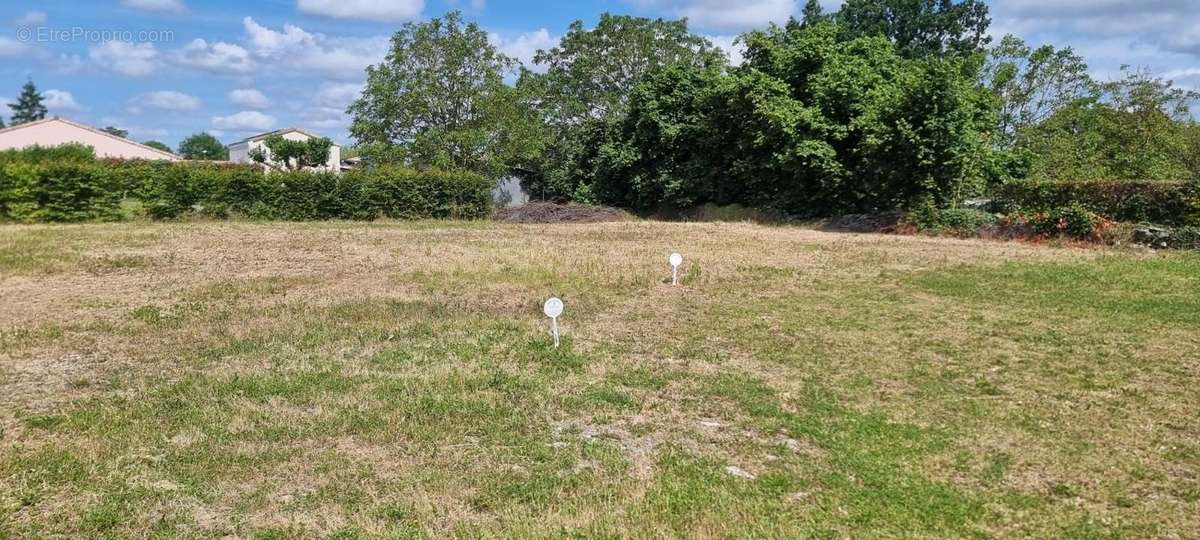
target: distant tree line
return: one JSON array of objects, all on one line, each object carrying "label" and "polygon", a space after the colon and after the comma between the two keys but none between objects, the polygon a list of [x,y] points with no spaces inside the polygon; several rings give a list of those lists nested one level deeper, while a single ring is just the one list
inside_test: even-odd
[{"label": "distant tree line", "polygon": [[365,92],[350,107],[352,133],[365,160],[419,167],[460,168],[492,176],[517,173],[532,193],[558,199],[612,204],[643,210],[713,203],[772,207],[795,216],[909,207],[916,204],[950,205],[1013,179],[1033,177],[1078,180],[1200,178],[1200,130],[1188,110],[1198,96],[1132,67],[1120,81],[1093,81],[1085,61],[1070,48],[1031,47],[1012,35],[990,43],[988,7],[980,0],[849,0],[837,12],[825,13],[817,0],[808,0],[801,18],[739,36],[746,61],[734,67],[715,45],[688,30],[688,22],[604,14],[592,29],[576,21],[555,47],[538,52],[529,68],[500,53],[481,28],[455,12],[424,22],[406,24],[394,35],[387,59],[368,69]]}]

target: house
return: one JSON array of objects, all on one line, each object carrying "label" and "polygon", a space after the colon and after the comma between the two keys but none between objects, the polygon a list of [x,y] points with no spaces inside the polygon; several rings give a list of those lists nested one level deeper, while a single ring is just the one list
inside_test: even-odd
[{"label": "house", "polygon": [[[229,145],[229,161],[236,163],[255,163],[251,156],[253,151],[257,149],[265,149],[265,143],[268,138],[277,135],[290,140],[303,141],[322,137],[310,132],[296,128],[288,128],[257,135]],[[341,171],[341,147],[335,143],[331,146],[329,157],[325,166],[317,169],[337,172]]]},{"label": "house", "polygon": [[179,161],[181,157],[94,128],[58,117],[53,117],[37,121],[22,124],[0,130],[0,150],[22,149],[36,145],[44,147],[53,147],[73,143],[85,145],[92,147],[97,158],[133,159]]}]

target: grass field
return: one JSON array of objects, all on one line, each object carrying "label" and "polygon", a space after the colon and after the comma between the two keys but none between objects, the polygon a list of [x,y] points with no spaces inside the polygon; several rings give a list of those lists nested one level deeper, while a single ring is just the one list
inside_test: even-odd
[{"label": "grass field", "polygon": [[[211,224],[0,227],[0,537],[86,536],[303,537],[445,536],[952,537],[1194,537],[1200,533],[1200,257],[929,238],[835,234],[798,228],[641,222],[596,225],[528,226],[432,222],[409,224]],[[566,301],[563,347],[552,349],[540,303],[553,293]],[[670,287],[666,258],[672,249],[686,254],[682,287]]]}]

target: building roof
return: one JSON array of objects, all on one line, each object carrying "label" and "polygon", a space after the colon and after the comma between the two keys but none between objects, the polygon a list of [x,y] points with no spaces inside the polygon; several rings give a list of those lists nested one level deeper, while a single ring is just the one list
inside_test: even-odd
[{"label": "building roof", "polygon": [[48,123],[55,122],[65,124],[75,128],[78,128],[128,144],[162,155],[166,159],[170,159],[177,160],[181,158],[178,155],[145,145],[129,139],[125,138],[79,123],[75,122],[56,116],[12,126],[0,130],[0,134],[9,133]]},{"label": "building roof", "polygon": [[[303,129],[292,127],[282,129],[256,135],[247,138],[230,144],[232,146],[262,140],[272,136],[295,132],[300,133],[312,138],[322,138],[323,136],[314,133]],[[335,141],[332,145],[341,147]]]}]

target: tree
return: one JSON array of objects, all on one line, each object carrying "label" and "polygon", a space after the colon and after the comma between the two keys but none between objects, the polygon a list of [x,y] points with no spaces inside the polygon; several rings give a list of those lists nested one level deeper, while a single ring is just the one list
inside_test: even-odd
[{"label": "tree", "polygon": [[987,5],[981,0],[917,0],[848,0],[834,17],[842,30],[844,39],[875,35],[885,36],[895,43],[902,54],[909,57],[946,54],[967,55],[980,51],[990,40],[987,31],[991,21]]},{"label": "tree", "polygon": [[123,129],[118,128],[111,126],[109,126],[102,129],[103,132],[122,138],[128,138],[128,131]]},{"label": "tree", "polygon": [[974,60],[954,57],[904,58],[895,44],[878,35],[844,41],[836,24],[821,22],[811,26],[776,27],[744,36],[747,62],[732,71],[667,68],[647,75],[632,92],[628,115],[594,132],[578,168],[587,190],[599,201],[648,211],[662,206],[688,207],[708,203],[771,208],[788,215],[813,216],[904,208],[927,201],[944,206],[981,192],[993,147],[989,137],[995,123],[990,95],[978,86]]},{"label": "tree", "polygon": [[172,149],[167,145],[159,141],[152,140],[150,141],[146,141],[142,143],[143,145],[163,151],[169,153],[174,153]]},{"label": "tree", "polygon": [[178,154],[185,159],[192,160],[207,160],[216,161],[227,160],[229,156],[228,149],[215,137],[208,133],[198,133],[184,139],[180,144]]},{"label": "tree", "polygon": [[588,120],[604,119],[621,112],[634,86],[642,75],[656,68],[668,65],[683,65],[699,68],[724,64],[724,54],[704,38],[689,32],[686,20],[652,19],[604,13],[594,29],[585,29],[581,21],[574,21],[558,46],[537,52],[533,63],[547,67],[544,74],[524,72],[522,80],[543,79],[544,100],[542,107],[552,123],[559,125],[578,125]]},{"label": "tree", "polygon": [[811,26],[828,19],[824,12],[824,8],[821,4],[820,0],[808,0],[802,10],[802,20],[801,24],[806,27]]},{"label": "tree", "polygon": [[369,161],[398,161],[411,166],[463,169],[494,176],[505,173],[511,164],[515,140],[509,126],[520,116],[515,90],[504,83],[504,77],[514,71],[517,61],[500,53],[477,24],[464,22],[460,11],[419,23],[407,23],[392,37],[390,50],[384,62],[367,68],[367,83],[362,95],[347,109],[353,120],[350,132]]},{"label": "tree", "polygon": [[727,61],[723,53],[703,37],[690,33],[686,20],[652,19],[604,13],[595,28],[586,29],[581,21],[574,21],[556,48],[538,51],[533,61],[546,72],[523,71],[518,84],[521,97],[536,110],[544,129],[538,133],[540,151],[524,164],[530,173],[524,185],[532,192],[562,197],[576,197],[575,191],[581,186],[579,162],[588,153],[585,138],[605,128],[599,125],[619,121],[624,114],[633,88],[644,75],[660,68],[675,65],[698,69],[724,67]]},{"label": "tree", "polygon": [[16,102],[8,105],[12,112],[11,124],[17,125],[44,119],[47,114],[47,109],[43,104],[43,97],[37,90],[33,82],[29,79],[22,88],[22,90]]},{"label": "tree", "polygon": [[1033,49],[1018,37],[1007,35],[989,53],[989,58],[982,73],[982,82],[996,96],[999,119],[998,144],[1005,149],[1015,145],[1021,132],[1044,121],[1058,111],[1082,100],[1096,97],[1101,88],[1089,76],[1087,63],[1072,48],[1056,49],[1052,44]]},{"label": "tree", "polygon": [[1124,78],[1099,84],[1098,96],[1076,102],[1055,112],[1040,124],[1023,132],[1018,139],[1018,147],[1033,157],[1032,174],[1039,178],[1070,180],[1091,179],[1126,180],[1194,179],[1196,170],[1193,130],[1195,125],[1189,108],[1200,100],[1200,94],[1176,87],[1172,82],[1155,77],[1145,70],[1126,69]]},{"label": "tree", "polygon": [[250,154],[251,159],[258,163],[269,167],[280,168],[287,170],[300,170],[316,167],[324,167],[328,162],[333,142],[327,138],[312,138],[305,140],[297,140],[287,139],[279,135],[272,135],[265,140],[263,147],[254,149]]}]

